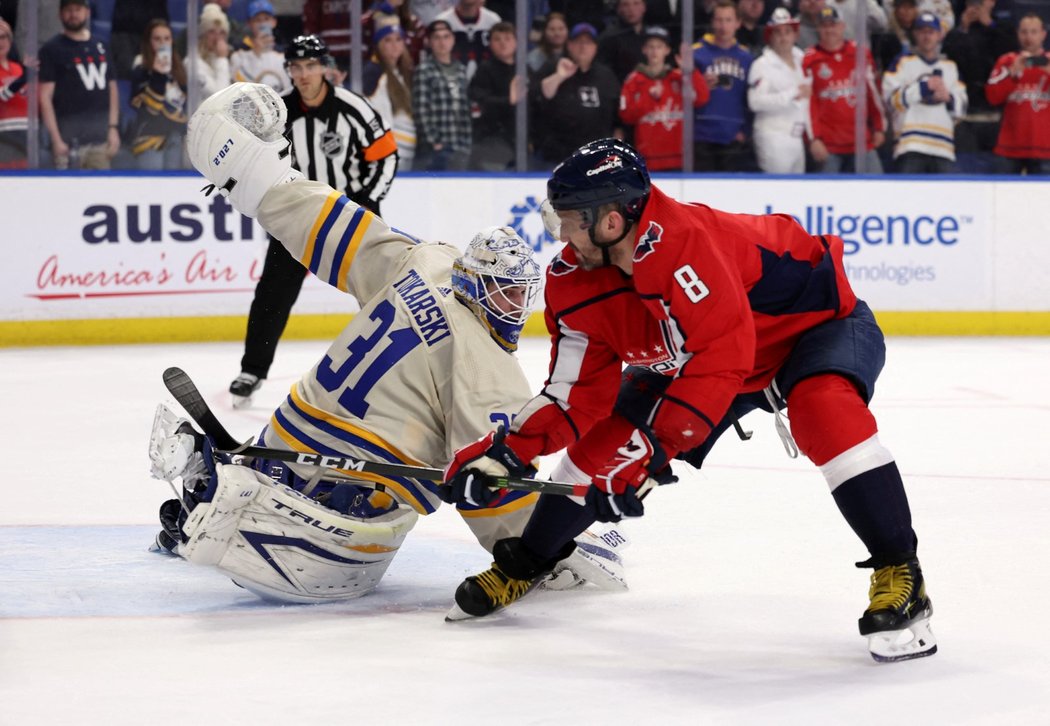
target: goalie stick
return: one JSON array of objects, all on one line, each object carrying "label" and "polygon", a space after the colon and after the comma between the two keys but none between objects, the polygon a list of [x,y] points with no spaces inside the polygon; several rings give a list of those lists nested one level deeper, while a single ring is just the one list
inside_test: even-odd
[{"label": "goalie stick", "polygon": [[[179,367],[171,367],[163,372],[163,381],[166,388],[187,413],[214,442],[220,453],[275,460],[337,470],[355,471],[383,476],[398,476],[443,482],[444,470],[409,465],[370,461],[344,455],[330,455],[275,449],[238,442],[218,420],[189,376]],[[570,496],[585,496],[590,485],[555,482],[509,476],[496,478],[497,486],[507,489]]]}]

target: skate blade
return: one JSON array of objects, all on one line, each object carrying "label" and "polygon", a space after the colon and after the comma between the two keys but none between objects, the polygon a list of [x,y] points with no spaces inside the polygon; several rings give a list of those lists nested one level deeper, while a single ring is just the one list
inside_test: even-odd
[{"label": "skate blade", "polygon": [[445,622],[458,622],[468,620],[474,620],[479,618],[480,616],[472,615],[463,610],[454,602],[452,606],[445,617]]},{"label": "skate blade", "polygon": [[931,656],[937,652],[937,644],[930,628],[928,618],[913,622],[903,630],[873,633],[868,636],[870,654],[875,661],[881,663],[895,662]]}]

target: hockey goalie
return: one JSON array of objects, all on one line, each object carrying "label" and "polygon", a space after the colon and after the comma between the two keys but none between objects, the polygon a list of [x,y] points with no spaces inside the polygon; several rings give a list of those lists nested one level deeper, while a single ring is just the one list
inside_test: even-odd
[{"label": "hockey goalie", "polygon": [[[239,212],[255,218],[318,278],[357,299],[361,308],[319,361],[294,386],[254,441],[263,447],[428,467],[446,467],[454,452],[504,422],[532,396],[514,355],[520,332],[540,292],[541,272],[530,247],[508,227],[481,229],[463,252],[444,243],[425,243],[399,231],[327,185],[305,179],[291,164],[283,135],[285,106],[266,85],[237,83],[208,98],[190,120],[187,145],[192,163]],[[149,449],[152,476],[172,483],[181,495],[163,504],[156,548],[223,571],[238,584],[263,597],[288,602],[319,602],[356,597],[374,590],[419,516],[432,513],[442,504],[440,482],[324,469],[261,459],[232,458],[215,452],[212,440],[162,405],[155,419]],[[626,540],[595,531],[576,538],[582,544],[546,584],[561,588],[589,581],[609,590],[625,587],[617,546]],[[461,502],[456,507],[482,546],[489,550],[498,539],[520,534],[538,497],[534,492],[502,491],[494,507]]]}]

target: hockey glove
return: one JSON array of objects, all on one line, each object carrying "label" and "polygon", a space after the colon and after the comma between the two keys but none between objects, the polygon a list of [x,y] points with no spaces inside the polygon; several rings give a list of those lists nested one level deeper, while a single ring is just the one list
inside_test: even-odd
[{"label": "hockey glove", "polygon": [[618,522],[624,517],[640,517],[645,513],[641,498],[657,483],[652,477],[652,472],[661,470],[666,464],[666,457],[660,445],[641,430],[635,429],[626,441],[592,478],[592,485],[587,492],[586,504],[595,514],[596,520],[602,522]]},{"label": "hockey glove", "polygon": [[439,495],[446,503],[465,504],[478,507],[488,507],[503,494],[495,480],[510,475],[519,476],[530,476],[535,474],[535,468],[523,464],[515,452],[504,443],[507,434],[505,426],[500,426],[497,430],[456,452],[452,461],[445,470],[444,485],[438,488]]}]

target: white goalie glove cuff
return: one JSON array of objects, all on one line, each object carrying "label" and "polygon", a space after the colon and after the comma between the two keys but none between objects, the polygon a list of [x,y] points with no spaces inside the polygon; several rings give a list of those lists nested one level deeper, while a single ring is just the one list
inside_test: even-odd
[{"label": "white goalie glove cuff", "polygon": [[283,136],[287,115],[284,101],[270,88],[262,84],[236,83],[208,97],[188,122],[187,150],[194,167],[211,182],[219,193],[226,197],[238,212],[254,218],[266,193],[273,187],[302,177],[301,173],[291,168],[290,144]]}]

